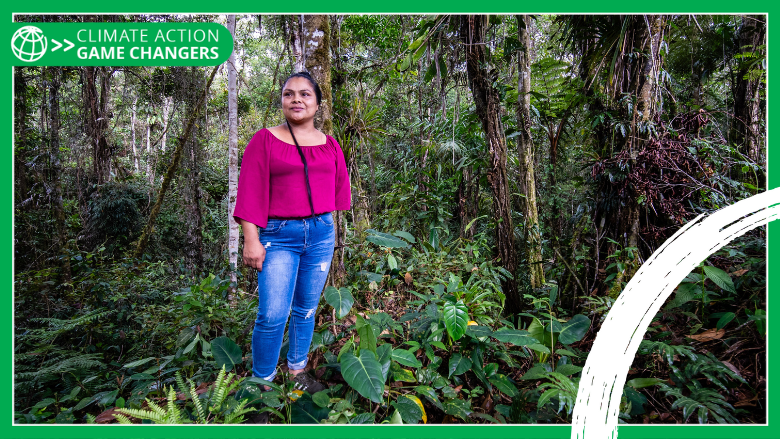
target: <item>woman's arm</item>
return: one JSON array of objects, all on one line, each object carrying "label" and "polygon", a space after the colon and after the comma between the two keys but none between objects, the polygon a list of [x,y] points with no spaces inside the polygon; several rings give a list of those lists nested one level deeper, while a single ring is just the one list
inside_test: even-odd
[{"label": "woman's arm", "polygon": [[261,272],[266,253],[266,250],[260,242],[256,224],[244,220],[240,220],[244,236],[243,264],[255,268]]}]

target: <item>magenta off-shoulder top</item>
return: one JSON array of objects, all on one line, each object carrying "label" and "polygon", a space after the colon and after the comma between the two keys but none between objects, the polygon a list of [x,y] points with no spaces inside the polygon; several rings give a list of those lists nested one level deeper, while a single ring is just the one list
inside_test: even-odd
[{"label": "magenta off-shoulder top", "polygon": [[[261,227],[266,227],[268,218],[301,218],[311,216],[311,210],[308,199],[303,163],[295,145],[284,142],[275,137],[268,129],[262,129],[255,134],[247,146],[242,159],[234,217],[236,221],[242,219]],[[350,184],[343,151],[340,146],[333,137],[327,136],[326,144],[311,146],[300,146],[307,161],[312,199],[315,215],[338,210],[349,210],[351,201]]]}]

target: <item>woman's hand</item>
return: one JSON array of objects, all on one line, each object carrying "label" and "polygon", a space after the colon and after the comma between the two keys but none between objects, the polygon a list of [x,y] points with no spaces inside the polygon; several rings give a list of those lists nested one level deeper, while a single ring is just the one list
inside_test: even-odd
[{"label": "woman's hand", "polygon": [[256,268],[258,272],[262,271],[262,268],[266,253],[265,249],[259,240],[254,240],[244,241],[243,261],[244,265]]},{"label": "woman's hand", "polygon": [[256,225],[247,221],[242,219],[240,222],[244,233],[244,242],[243,261],[244,265],[255,268],[261,272],[266,253],[265,249],[260,241]]}]

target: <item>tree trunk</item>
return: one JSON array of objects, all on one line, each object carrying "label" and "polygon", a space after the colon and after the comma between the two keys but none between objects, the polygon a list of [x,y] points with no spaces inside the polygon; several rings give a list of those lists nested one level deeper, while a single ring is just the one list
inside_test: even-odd
[{"label": "tree trunk", "polygon": [[65,212],[64,211],[61,181],[62,166],[61,161],[59,132],[60,126],[59,91],[61,80],[61,67],[47,67],[49,83],[49,143],[51,174],[51,190],[52,210],[57,229],[57,236],[55,253],[62,258],[62,282],[71,283],[71,268],[68,255],[66,254],[68,241]]},{"label": "tree trunk", "polygon": [[183,159],[184,179],[182,190],[185,202],[186,220],[186,242],[185,251],[189,267],[196,273],[203,269],[203,236],[202,211],[200,203],[202,197],[200,183],[201,146],[200,139],[206,128],[205,111],[200,112],[194,107],[198,105],[199,86],[203,79],[201,70],[193,66],[188,71],[181,72],[185,75],[182,79],[185,86],[185,101],[188,109],[187,113],[200,116],[193,131],[185,145],[185,150]]},{"label": "tree trunk", "polygon": [[[512,223],[508,180],[506,171],[507,153],[506,140],[499,120],[500,104],[499,94],[493,86],[493,72],[487,70],[488,58],[485,39],[487,24],[487,15],[470,15],[461,17],[460,37],[465,45],[467,71],[471,90],[476,106],[476,112],[482,124],[488,150],[490,154],[490,168],[488,172],[488,181],[492,189],[494,219],[496,223],[496,255],[500,260],[500,265],[516,277],[517,258],[514,246],[514,232]],[[521,301],[514,278],[501,283],[506,299],[505,310],[510,314],[521,312]]]},{"label": "tree trunk", "polygon": [[[228,96],[229,118],[229,147],[228,151],[229,163],[229,181],[228,210],[227,214],[229,227],[228,246],[229,262],[231,270],[231,282],[235,284],[237,281],[236,273],[239,242],[239,224],[233,220],[232,216],[235,206],[237,194],[238,176],[238,139],[237,126],[238,122],[237,117],[237,91],[236,87],[237,75],[235,64],[235,51],[233,51],[230,56],[227,63],[228,75]],[[236,19],[235,15],[228,15],[228,27],[235,41],[235,33]]]},{"label": "tree trunk", "polygon": [[[636,30],[634,37],[639,44],[638,48],[640,52],[647,55],[638,58],[639,60],[635,67],[636,74],[632,72],[631,77],[637,79],[631,88],[637,102],[632,119],[632,128],[628,143],[631,166],[635,165],[637,157],[648,141],[647,136],[643,137],[636,126],[637,123],[646,123],[655,121],[655,117],[657,110],[655,104],[658,91],[658,80],[661,69],[661,54],[660,50],[666,18],[662,15],[650,15],[640,22],[635,22]],[[629,199],[628,214],[624,217],[628,230],[628,247],[638,247],[640,227],[640,207],[637,194]],[[630,270],[631,276],[635,270]],[[636,270],[639,265],[637,260]]]},{"label": "tree trunk", "polygon": [[529,32],[530,20],[529,15],[517,15],[518,35],[521,47],[518,53],[518,103],[516,111],[517,123],[520,134],[518,138],[518,156],[520,168],[518,179],[520,193],[525,196],[521,198],[521,210],[524,216],[525,222],[524,230],[526,254],[529,266],[529,277],[532,288],[539,288],[545,283],[542,255],[542,243],[539,225],[536,196],[534,165],[534,146],[531,131],[530,101],[531,83],[531,45]]},{"label": "tree trunk", "polygon": [[[761,84],[760,79],[747,76],[749,71],[749,62],[742,62],[736,74],[734,98],[734,118],[732,128],[732,136],[735,144],[739,146],[741,152],[757,163],[763,164],[764,157],[761,122],[763,118],[759,88]],[[758,47],[766,44],[766,30],[765,15],[749,15],[743,17],[738,38],[738,49],[740,53],[761,52],[762,57],[765,51]],[[758,187],[764,187],[765,179],[761,178]]]},{"label": "tree trunk", "polygon": [[[297,58],[296,66],[303,66],[317,82],[322,92],[322,103],[315,117],[315,126],[327,135],[333,135],[332,108],[331,61],[331,32],[330,19],[328,15],[308,15],[300,17],[297,28],[301,30],[298,34],[298,46],[292,44],[293,52]],[[334,212],[335,250],[328,277],[327,285],[339,287],[343,285],[343,279],[347,273],[344,264],[344,249],[346,238],[346,220],[342,211]],[[353,193],[353,205],[355,200]]]},{"label": "tree trunk", "polygon": [[[84,67],[82,73],[84,77],[85,103],[88,107],[87,116],[87,129],[93,144],[93,169],[99,186],[110,179],[110,149],[104,134],[108,127],[108,95],[110,84],[111,72],[105,67]],[[98,95],[97,84],[100,80],[100,91]]]},{"label": "tree trunk", "polygon": [[212,71],[204,90],[188,121],[185,129],[181,137],[177,139],[176,146],[171,162],[167,170],[160,189],[155,203],[151,209],[147,224],[144,229],[138,241],[133,254],[133,258],[140,258],[142,255],[154,230],[154,226],[169,186],[178,168],[185,145],[192,134],[199,113],[204,104],[210,88],[219,66],[216,66]]},{"label": "tree trunk", "polygon": [[140,172],[139,164],[138,153],[136,145],[136,127],[137,105],[137,100],[138,98],[136,94],[133,100],[131,120],[132,151],[135,168],[136,173]]},{"label": "tree trunk", "polygon": [[14,160],[15,170],[14,174],[15,194],[15,205],[23,209],[26,209],[29,188],[28,190],[27,168],[25,164],[26,149],[27,147],[28,118],[27,79],[23,73],[23,67],[14,67],[14,85],[15,89],[14,96]]},{"label": "tree trunk", "polygon": [[167,143],[167,136],[170,110],[172,106],[173,102],[173,97],[163,96],[162,101],[162,134],[160,140],[161,146],[161,150],[163,153],[166,149]]},{"label": "tree trunk", "polygon": [[322,103],[315,117],[315,127],[328,135],[333,135],[332,111],[331,68],[330,35],[330,21],[328,15],[305,15],[303,22],[303,40],[306,44],[303,48],[304,64],[306,69],[319,85],[322,92]]}]

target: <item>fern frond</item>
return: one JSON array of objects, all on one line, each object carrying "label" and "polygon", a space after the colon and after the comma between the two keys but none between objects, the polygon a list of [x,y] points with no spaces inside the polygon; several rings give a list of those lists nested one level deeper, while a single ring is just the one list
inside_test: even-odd
[{"label": "fern frond", "polygon": [[180,411],[176,405],[177,396],[174,388],[170,385],[167,397],[167,414],[171,423],[176,424],[182,424],[181,420],[182,416]]},{"label": "fern frond", "polygon": [[[144,420],[149,420],[156,424],[165,424],[169,423],[164,411],[161,415],[159,412],[139,409],[125,408],[121,408],[116,410],[120,412],[120,413],[131,416],[135,418]],[[149,400],[146,402],[149,403]]]},{"label": "fern frond", "polygon": [[670,345],[660,341],[643,340],[640,344],[640,350],[644,353],[648,353],[655,352],[666,357],[668,364],[672,365],[674,362],[674,356],[684,356],[696,361],[697,356],[691,347],[683,345]]},{"label": "fern frond", "polygon": [[550,382],[544,383],[537,388],[544,391],[539,398],[537,405],[540,408],[550,402],[553,398],[557,398],[559,402],[557,413],[567,407],[567,414],[571,414],[575,403],[578,390],[577,385],[572,379],[562,374],[555,372],[547,372],[546,375]]},{"label": "fern frond", "polygon": [[195,405],[198,421],[198,422],[203,423],[207,423],[207,417],[204,410],[203,405],[196,391],[195,383],[190,382],[190,397]]},{"label": "fern frond", "polygon": [[242,400],[234,410],[234,411],[226,416],[223,422],[225,424],[238,424],[243,423],[245,414],[250,413],[256,411],[256,409],[251,407],[246,408],[247,400]]},{"label": "fern frond", "polygon": [[219,373],[215,382],[213,386],[213,396],[211,399],[210,406],[215,409],[218,409],[222,404],[226,395],[226,380],[225,382],[226,372],[224,366]]},{"label": "fern frond", "polygon": [[[129,425],[133,424],[132,423],[129,418],[123,415],[124,414],[114,413],[113,415],[116,420],[117,420],[119,424]],[[87,417],[91,416],[88,413]]]},{"label": "fern frond", "polygon": [[19,340],[37,342],[48,344],[52,343],[57,337],[65,333],[86,325],[90,324],[115,312],[114,310],[109,310],[99,309],[77,317],[68,320],[64,320],[53,318],[34,318],[29,320],[32,322],[38,322],[48,324],[47,328],[32,329],[19,337]]},{"label": "fern frond", "polygon": [[166,416],[166,411],[164,410],[153,401],[146,399],[148,406],[151,410],[153,412],[162,417]]}]

